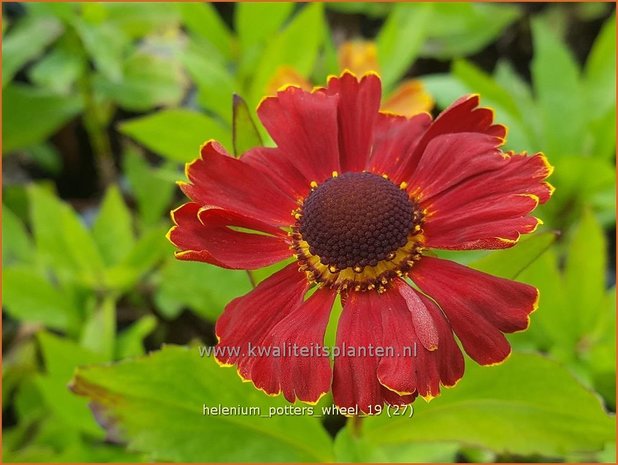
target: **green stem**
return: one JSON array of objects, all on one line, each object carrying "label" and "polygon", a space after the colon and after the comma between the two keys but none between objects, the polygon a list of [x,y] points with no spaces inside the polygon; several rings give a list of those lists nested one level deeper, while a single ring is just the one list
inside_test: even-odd
[{"label": "green stem", "polygon": [[361,436],[361,430],[363,417],[356,415],[354,415],[348,418],[348,426],[353,437],[357,438]]},{"label": "green stem", "polygon": [[87,68],[81,78],[81,87],[84,104],[83,122],[91,144],[95,157],[100,186],[104,189],[110,184],[115,181],[117,174],[113,159],[113,155],[105,121],[95,99],[90,72]]},{"label": "green stem", "polygon": [[249,280],[252,286],[252,288],[255,288],[257,285],[257,283],[254,275],[252,271],[250,270],[246,270],[246,272],[249,278]]},{"label": "green stem", "polygon": [[74,53],[80,55],[84,64],[83,70],[78,81],[78,87],[84,103],[84,109],[82,118],[95,158],[100,187],[104,189],[116,180],[117,176],[111,144],[107,131],[108,118],[103,113],[101,105],[96,100],[92,76],[93,71],[88,64],[90,59],[86,48],[76,30],[72,29],[69,37]]}]

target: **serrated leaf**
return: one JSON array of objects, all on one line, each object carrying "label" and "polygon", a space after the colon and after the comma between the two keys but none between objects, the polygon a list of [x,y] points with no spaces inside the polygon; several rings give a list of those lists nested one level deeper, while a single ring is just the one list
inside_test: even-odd
[{"label": "serrated leaf", "polygon": [[[234,370],[221,368],[211,358],[200,358],[197,348],[167,347],[146,357],[107,366],[92,366],[79,369],[72,382],[72,388],[77,394],[88,397],[104,412],[108,422],[123,431],[130,449],[149,453],[151,460],[191,462],[232,461],[332,461],[332,442],[318,420],[309,416],[274,416],[266,419],[258,415],[202,415],[204,406],[255,407],[267,416],[270,407],[289,405],[282,399],[267,396],[239,379]],[[204,437],[218,438],[204,446]]]},{"label": "serrated leaf", "polygon": [[32,224],[37,250],[41,257],[55,272],[68,277],[86,279],[90,285],[97,286],[103,267],[103,262],[98,250],[90,233],[74,211],[74,210],[50,193],[37,186],[30,186],[29,191]]},{"label": "serrated leaf", "polygon": [[263,144],[260,134],[244,99],[238,95],[234,93],[233,104],[233,143],[235,156],[239,157],[249,149],[262,146]]},{"label": "serrated leaf", "polygon": [[127,256],[117,265],[105,271],[104,281],[106,286],[118,292],[123,292],[129,289],[135,285],[143,275],[153,269],[166,253],[170,252],[171,247],[165,238],[165,233],[168,228],[158,227],[152,227],[141,235]]},{"label": "serrated leaf", "polygon": [[3,269],[2,285],[3,291],[3,304],[5,309],[10,316],[24,323],[42,324],[53,329],[72,332],[76,329],[79,319],[79,312],[75,307],[70,295],[61,288],[52,284],[40,271],[24,265],[18,267],[14,266]]},{"label": "serrated leaf", "polygon": [[101,363],[107,360],[104,357],[81,347],[74,342],[46,332],[41,332],[37,335],[45,365],[45,375],[37,377],[36,383],[49,409],[64,423],[70,426],[70,430],[76,429],[87,433],[93,437],[102,439],[104,435],[88,409],[86,400],[72,395],[67,386],[77,366],[93,363]]},{"label": "serrated leaf", "polygon": [[584,387],[562,366],[538,355],[514,353],[503,365],[484,368],[468,361],[465,375],[454,390],[448,389],[429,403],[418,401],[414,404],[415,412],[412,418],[392,418],[382,415],[365,419],[362,426],[363,438],[368,444],[378,446],[433,441],[453,441],[487,448],[497,452],[524,455],[540,454],[550,457],[561,456],[570,452],[593,451],[602,450],[604,443],[615,438],[615,420],[605,412],[598,397]]},{"label": "serrated leaf", "polygon": [[184,109],[169,109],[121,123],[120,127],[121,131],[149,149],[173,161],[180,162],[188,162],[196,158],[199,154],[199,149],[204,142],[210,139],[214,139],[220,142],[226,147],[230,146],[230,136],[228,131],[220,124],[212,118],[200,113]]}]

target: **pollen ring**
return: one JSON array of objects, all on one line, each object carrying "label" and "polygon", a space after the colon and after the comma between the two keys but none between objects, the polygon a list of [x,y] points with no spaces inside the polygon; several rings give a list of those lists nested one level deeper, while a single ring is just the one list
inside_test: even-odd
[{"label": "pollen ring", "polygon": [[388,177],[366,172],[334,173],[332,177],[320,184],[312,181],[311,190],[298,208],[291,213],[296,220],[292,228],[292,247],[301,269],[306,272],[310,281],[339,290],[349,289],[359,291],[376,290],[381,293],[394,278],[407,272],[423,253],[423,214],[417,202],[409,197],[404,186],[400,187],[391,182]]}]

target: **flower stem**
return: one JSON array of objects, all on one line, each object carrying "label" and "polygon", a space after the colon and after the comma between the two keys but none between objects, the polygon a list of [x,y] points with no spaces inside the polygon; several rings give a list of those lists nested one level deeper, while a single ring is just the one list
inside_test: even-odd
[{"label": "flower stem", "polygon": [[348,418],[348,426],[350,430],[352,437],[353,437],[357,438],[361,436],[361,429],[363,417],[356,415],[354,415]]},{"label": "flower stem", "polygon": [[82,94],[85,104],[83,116],[84,126],[88,135],[95,157],[99,179],[100,186],[104,188],[113,183],[117,175],[114,163],[111,146],[106,127],[105,119],[101,113],[101,110],[94,97],[94,92],[89,71],[85,71],[81,81],[82,87]]},{"label": "flower stem", "polygon": [[246,272],[249,278],[252,288],[255,288],[257,285],[255,277],[253,274],[254,273],[250,270],[246,270]]}]

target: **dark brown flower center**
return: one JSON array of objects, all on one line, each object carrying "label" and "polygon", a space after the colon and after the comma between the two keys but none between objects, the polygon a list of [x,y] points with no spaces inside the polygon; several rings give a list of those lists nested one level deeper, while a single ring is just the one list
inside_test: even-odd
[{"label": "dark brown flower center", "polygon": [[310,193],[303,203],[299,225],[299,232],[308,244],[310,253],[319,257],[322,263],[340,270],[352,267],[376,266],[382,260],[391,259],[396,251],[406,245],[411,230],[415,224],[416,209],[406,193],[387,179],[375,174],[363,172],[364,173],[345,173],[327,180]]}]

